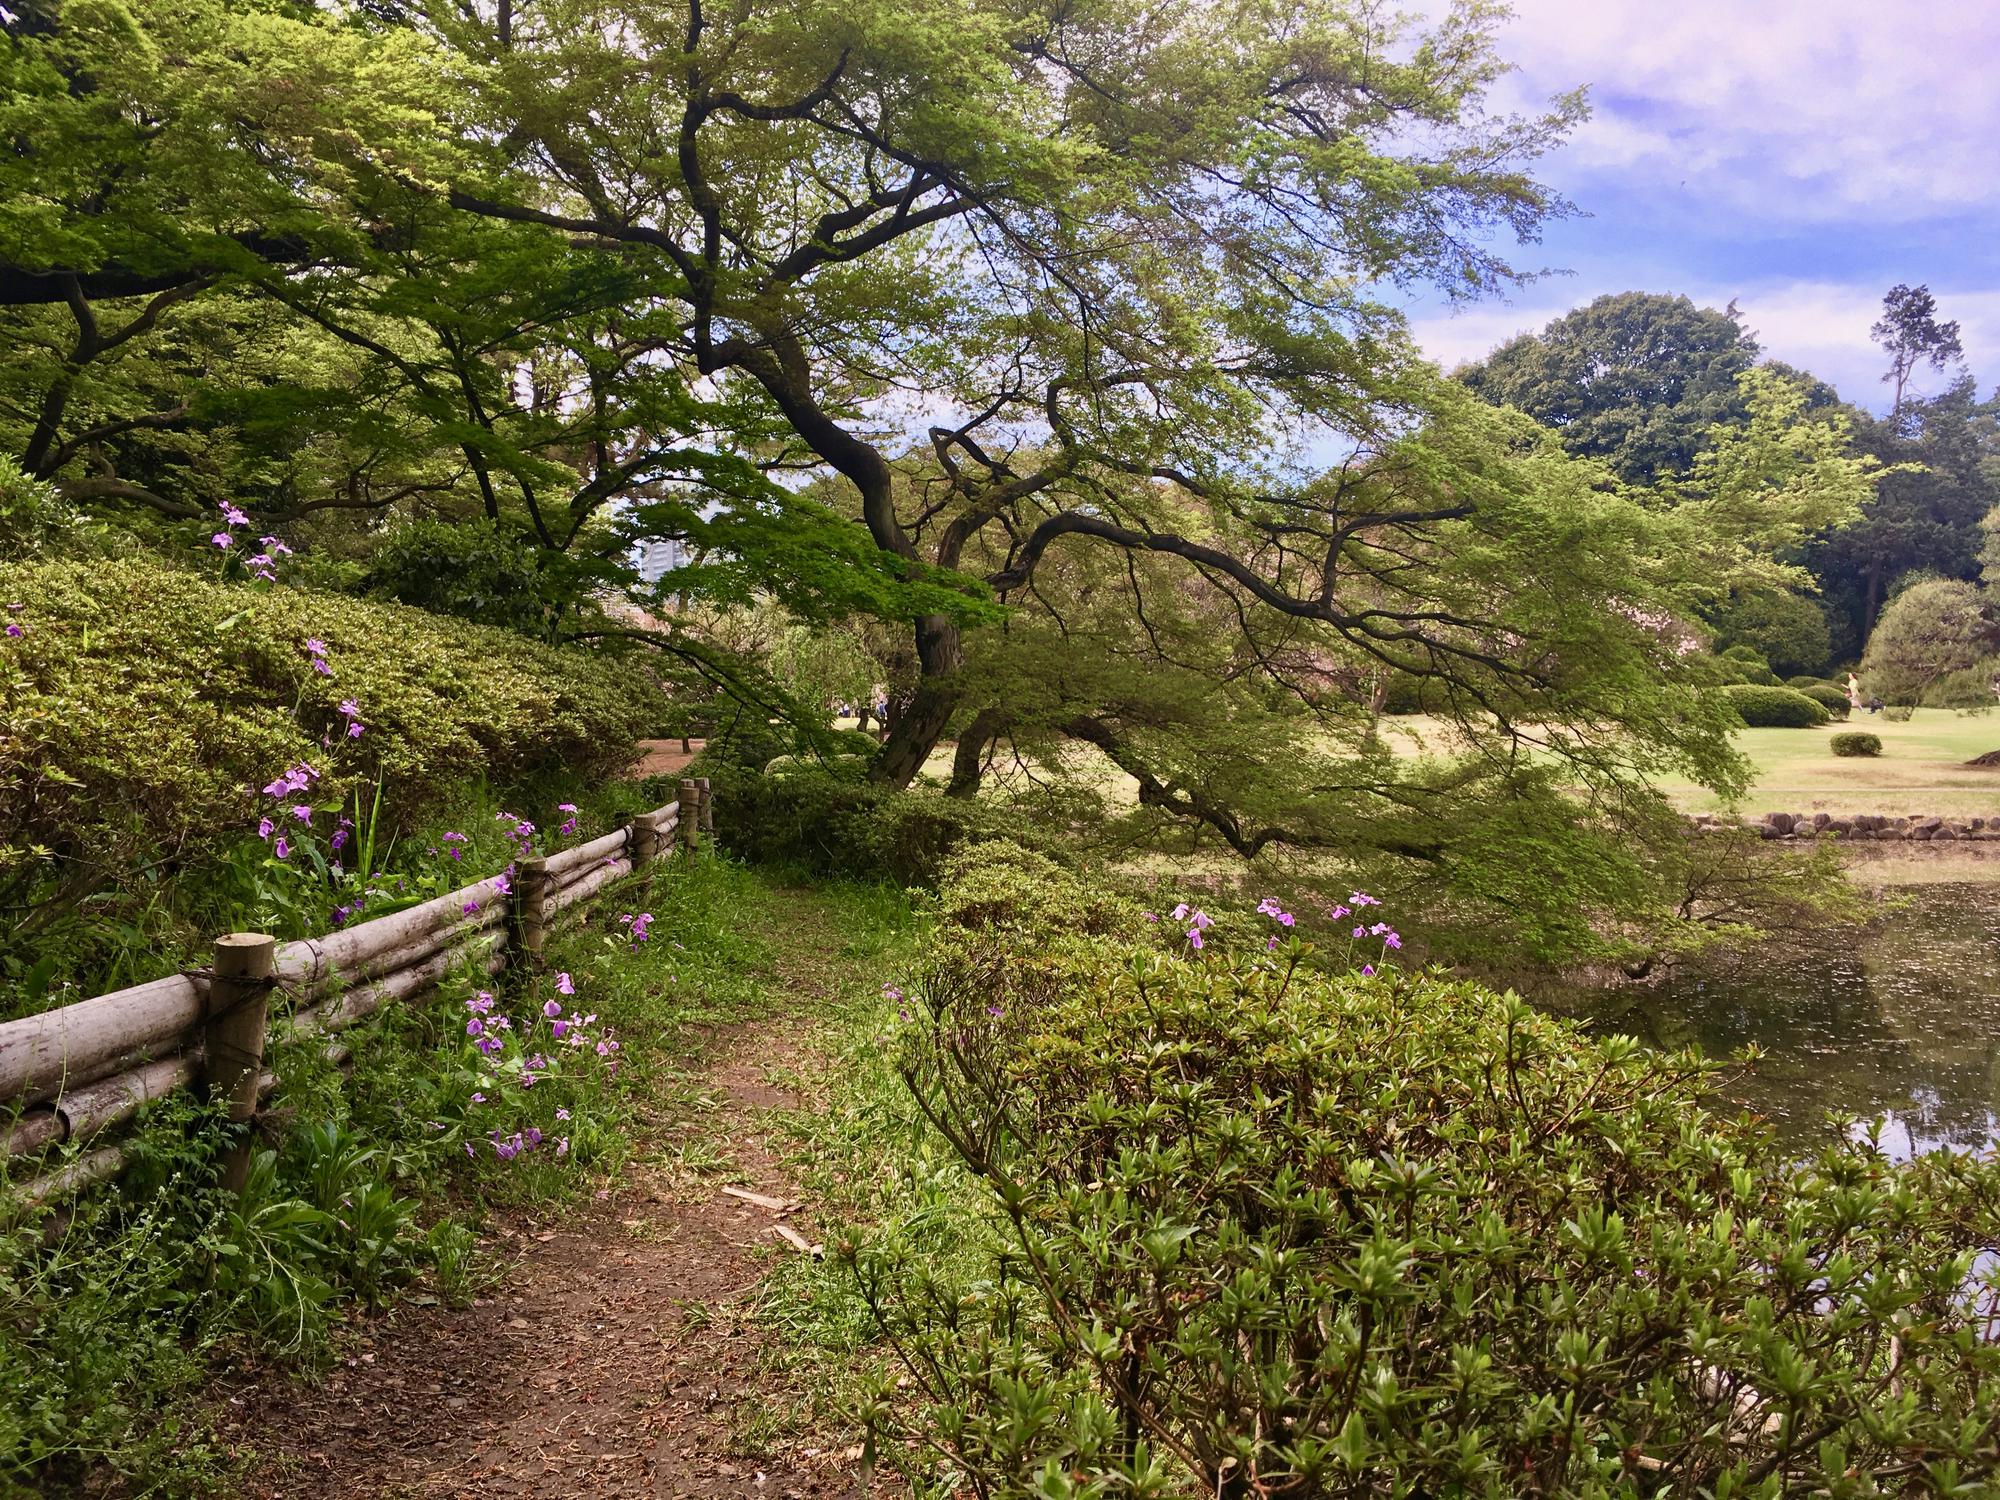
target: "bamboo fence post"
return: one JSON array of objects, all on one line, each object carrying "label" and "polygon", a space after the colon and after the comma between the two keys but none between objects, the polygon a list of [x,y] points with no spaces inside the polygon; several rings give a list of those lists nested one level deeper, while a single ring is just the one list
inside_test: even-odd
[{"label": "bamboo fence post", "polygon": [[549,876],[546,857],[530,857],[518,861],[509,899],[508,924],[509,945],[521,963],[532,969],[540,967],[545,940],[548,909]]},{"label": "bamboo fence post", "polygon": [[654,862],[658,855],[661,840],[659,832],[649,820],[649,816],[642,816],[633,820],[627,827],[627,848],[633,871],[637,873]]},{"label": "bamboo fence post", "polygon": [[698,849],[700,791],[698,782],[692,779],[682,779],[679,784],[678,823],[678,843],[682,854],[693,855]]},{"label": "bamboo fence post", "polygon": [[223,1161],[222,1185],[228,1192],[241,1193],[249,1173],[252,1141],[247,1127],[255,1114],[267,1027],[269,994],[274,976],[276,943],[273,937],[264,934],[234,933],[217,938],[203,1032],[205,1081],[210,1097],[225,1104],[228,1122],[242,1128]]},{"label": "bamboo fence post", "polygon": [[699,831],[705,835],[712,835],[714,826],[711,793],[711,780],[707,777],[697,778],[700,802]]}]

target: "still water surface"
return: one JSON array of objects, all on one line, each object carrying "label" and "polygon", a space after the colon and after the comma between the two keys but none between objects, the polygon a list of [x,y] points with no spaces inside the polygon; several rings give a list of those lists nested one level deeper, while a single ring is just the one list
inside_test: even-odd
[{"label": "still water surface", "polygon": [[1590,995],[1550,993],[1536,997],[1553,1009],[1586,1017],[1596,1029],[1629,1033],[1662,1048],[1697,1044],[1712,1056],[1727,1057],[1754,1042],[1766,1055],[1748,1071],[1723,1075],[1723,1089],[1731,1098],[1773,1119],[1785,1136],[1803,1143],[1824,1130],[1827,1112],[1888,1119],[1883,1145],[1899,1156],[1939,1147],[1978,1148],[2000,1139],[2000,884],[1920,886],[1907,892],[1908,907],[1863,930],[1835,934],[1810,952],[1777,940],[1685,962],[1666,983]]}]

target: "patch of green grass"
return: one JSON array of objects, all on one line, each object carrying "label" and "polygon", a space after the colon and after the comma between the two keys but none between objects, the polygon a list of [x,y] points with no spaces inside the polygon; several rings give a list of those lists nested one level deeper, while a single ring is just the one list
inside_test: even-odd
[{"label": "patch of green grass", "polygon": [[[1964,762],[2000,746],[2000,716],[1919,708],[1908,722],[1896,723],[1866,714],[1847,726],[1837,723],[1818,729],[1747,729],[1738,733],[1737,744],[1755,766],[1755,779],[1739,810],[1753,814],[1769,811],[2000,816],[2000,769],[1967,767]],[[1831,735],[1859,726],[1882,738],[1880,757],[1846,758],[1832,754]],[[1662,783],[1688,811],[1716,811],[1722,806],[1718,798],[1686,781]]]}]

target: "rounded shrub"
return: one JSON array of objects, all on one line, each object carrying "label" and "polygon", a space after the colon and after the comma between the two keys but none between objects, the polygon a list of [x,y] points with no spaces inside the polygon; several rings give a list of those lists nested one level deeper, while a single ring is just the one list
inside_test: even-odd
[{"label": "rounded shrub", "polygon": [[1815,684],[1803,688],[1795,689],[1822,706],[1833,720],[1844,720],[1849,717],[1852,705],[1844,691],[1829,684]]},{"label": "rounded shrub", "polygon": [[1722,690],[1747,727],[1808,728],[1822,726],[1829,722],[1831,715],[1826,707],[1805,694],[1788,688],[1755,684],[1728,684]]},{"label": "rounded shrub", "polygon": [[1882,753],[1883,743],[1880,737],[1872,732],[1839,732],[1830,739],[1830,746],[1834,755],[1842,757],[1875,757]]},{"label": "rounded shrub", "polygon": [[903,1078],[983,1203],[977,1222],[946,1242],[933,1199],[906,1226],[838,1247],[907,1378],[872,1405],[880,1452],[937,1452],[980,1495],[1616,1496],[1903,1493],[1869,1476],[1946,1473],[1958,1493],[1989,1493],[2000,1470],[2000,1346],[1984,1332],[2000,1159],[1940,1153],[1900,1166],[1869,1142],[1835,1134],[1806,1158],[1752,1119],[1710,1113],[1702,1062],[1586,1033],[1473,983],[1424,974],[1324,974],[1256,935],[1191,954],[1178,924],[1132,919],[1122,933],[1078,934],[1063,919],[1080,894],[1023,911],[1008,883],[970,903],[976,923],[943,922],[896,1025]]}]

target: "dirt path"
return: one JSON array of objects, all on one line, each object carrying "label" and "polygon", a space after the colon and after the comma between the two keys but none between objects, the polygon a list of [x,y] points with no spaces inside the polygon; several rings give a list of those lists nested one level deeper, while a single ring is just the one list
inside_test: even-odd
[{"label": "dirt path", "polygon": [[[662,1167],[637,1166],[623,1190],[545,1224],[525,1215],[496,1219],[488,1240],[508,1266],[501,1285],[465,1311],[405,1306],[315,1389],[255,1381],[228,1398],[242,1416],[235,1434],[264,1457],[243,1495],[290,1500],[458,1497],[755,1496],[799,1500],[857,1493],[852,1467],[838,1454],[808,1450],[773,1461],[743,1457],[743,1430],[793,1395],[766,1367],[764,1336],[749,1319],[749,1304],[773,1254],[799,1254],[771,1231],[781,1221],[813,1237],[809,1213],[777,1211],[722,1193],[719,1180],[691,1181]],[[701,1134],[725,1153],[740,1184],[765,1197],[794,1200],[766,1134],[769,1112],[796,1106],[768,1077],[799,1053],[798,1022],[766,1021],[719,1032],[702,1088],[715,1107],[699,1121]]]}]

